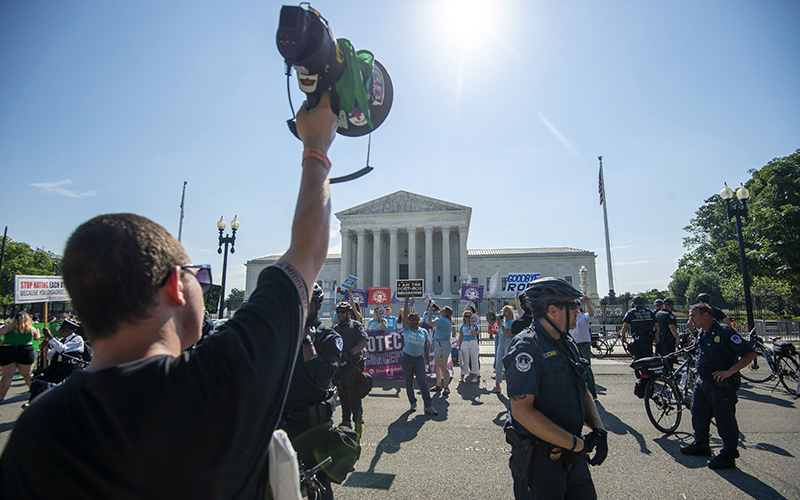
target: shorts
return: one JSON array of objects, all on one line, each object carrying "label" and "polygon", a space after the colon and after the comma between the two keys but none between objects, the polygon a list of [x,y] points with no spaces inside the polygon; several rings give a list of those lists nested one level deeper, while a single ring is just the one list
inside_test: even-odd
[{"label": "shorts", "polygon": [[434,339],[434,356],[438,358],[443,358],[447,359],[451,353],[451,346],[450,339]]},{"label": "shorts", "polygon": [[23,365],[33,365],[35,358],[35,352],[32,344],[28,344],[26,345],[6,345],[0,346],[0,366],[5,366],[15,363]]}]

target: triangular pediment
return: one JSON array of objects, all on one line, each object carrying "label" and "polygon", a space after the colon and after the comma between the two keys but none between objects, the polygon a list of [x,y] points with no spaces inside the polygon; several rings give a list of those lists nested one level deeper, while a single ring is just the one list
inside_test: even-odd
[{"label": "triangular pediment", "polygon": [[342,211],[336,214],[337,218],[352,216],[411,213],[452,212],[464,212],[471,213],[471,208],[441,200],[405,191],[399,191],[394,193]]}]

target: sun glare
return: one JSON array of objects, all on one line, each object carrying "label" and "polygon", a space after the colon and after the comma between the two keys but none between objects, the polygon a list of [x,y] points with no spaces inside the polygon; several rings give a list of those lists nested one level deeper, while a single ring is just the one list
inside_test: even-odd
[{"label": "sun glare", "polygon": [[444,0],[435,3],[436,7],[435,19],[439,33],[449,50],[465,53],[473,53],[481,47],[486,47],[488,39],[493,38],[497,28],[496,22],[500,3],[483,0]]}]

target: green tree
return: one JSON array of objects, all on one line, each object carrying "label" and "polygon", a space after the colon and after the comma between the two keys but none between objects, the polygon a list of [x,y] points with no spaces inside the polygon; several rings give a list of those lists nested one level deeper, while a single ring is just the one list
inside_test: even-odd
[{"label": "green tree", "polygon": [[8,310],[14,303],[14,275],[54,275],[53,260],[50,253],[42,249],[33,249],[28,243],[12,241],[9,237],[6,243],[2,269],[0,273],[0,303],[3,309],[3,316],[9,314]]},{"label": "green tree", "polygon": [[688,304],[687,296],[687,292],[691,277],[691,273],[684,269],[677,269],[672,276],[672,280],[669,285],[669,289],[671,296],[676,303],[680,305],[684,305]]},{"label": "green tree", "polygon": [[227,298],[227,302],[226,302],[228,310],[233,311],[237,310],[243,304],[245,296],[245,291],[237,288],[232,288]]},{"label": "green tree", "polygon": [[[752,178],[745,184],[751,194],[748,203],[749,217],[742,227],[747,266],[754,288],[756,281],[784,294],[777,299],[784,303],[800,304],[800,149],[785,158],[776,158],[760,169],[750,171]],[[670,291],[676,296],[683,291],[688,299],[694,300],[696,290],[718,296],[733,297],[733,287],[721,296],[722,280],[731,279],[742,281],[739,247],[734,222],[727,219],[724,202],[718,194],[706,200],[685,229],[689,234],[683,241],[688,251],[679,261],[678,269],[672,276]],[[700,284],[711,285],[697,278],[697,285],[692,289],[692,282],[700,271],[718,277],[719,283],[716,295],[711,289],[699,290]],[[775,293],[763,295],[768,308]]]},{"label": "green tree", "polygon": [[686,299],[693,304],[697,296],[702,293],[708,293],[712,298],[712,304],[716,306],[720,306],[723,299],[722,286],[722,281],[718,274],[707,272],[702,272],[692,275],[686,292]]}]

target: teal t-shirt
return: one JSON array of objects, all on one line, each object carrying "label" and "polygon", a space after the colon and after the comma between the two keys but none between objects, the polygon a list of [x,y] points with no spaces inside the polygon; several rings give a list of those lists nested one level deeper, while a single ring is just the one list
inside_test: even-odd
[{"label": "teal t-shirt", "polygon": [[434,313],[435,319],[429,319],[429,314],[426,310],[421,321],[435,327],[433,338],[435,340],[450,340],[452,329],[452,324],[450,320],[446,318],[439,317],[438,313]]},{"label": "teal t-shirt", "polygon": [[427,331],[421,328],[415,330],[411,328],[410,324],[403,328],[404,334],[404,342],[403,353],[414,357],[418,357],[424,355],[425,346],[425,342],[429,340]]},{"label": "teal t-shirt", "polygon": [[475,340],[477,340],[476,333],[476,327],[470,323],[463,323],[460,327],[460,331],[462,334],[462,341],[465,342]]}]

